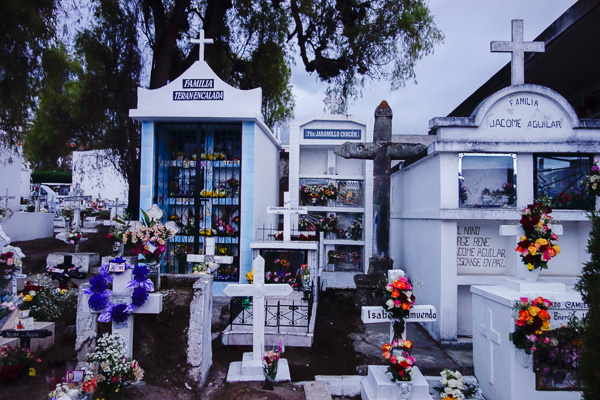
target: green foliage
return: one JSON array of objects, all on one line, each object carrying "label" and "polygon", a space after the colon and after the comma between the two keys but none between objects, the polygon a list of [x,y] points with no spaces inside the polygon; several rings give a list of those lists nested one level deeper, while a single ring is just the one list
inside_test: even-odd
[{"label": "green foliage", "polygon": [[33,171],[31,177],[32,183],[72,183],[72,172],[68,171]]},{"label": "green foliage", "polygon": [[583,349],[580,363],[578,369],[581,378],[585,382],[584,399],[589,400],[600,398],[600,369],[598,369],[598,361],[600,358],[600,326],[600,217],[595,211],[591,211],[590,216],[592,225],[588,242],[587,251],[590,256],[590,261],[584,264],[580,279],[576,285],[576,289],[580,291],[582,296],[583,300],[589,308],[589,312],[583,322],[585,327],[582,337]]},{"label": "green foliage", "polygon": [[37,94],[41,77],[40,60],[41,55],[54,35],[54,24],[56,9],[56,0],[33,0],[29,1],[13,0],[1,0],[0,5],[0,44],[0,108],[0,131],[7,133],[2,141],[11,146],[22,142],[24,129]]}]

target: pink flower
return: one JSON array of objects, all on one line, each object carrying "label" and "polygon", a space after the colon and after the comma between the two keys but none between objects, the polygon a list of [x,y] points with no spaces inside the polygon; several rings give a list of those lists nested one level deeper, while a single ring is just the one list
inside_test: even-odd
[{"label": "pink flower", "polygon": [[398,308],[399,307],[401,306],[402,302],[399,300],[394,300],[394,306]]},{"label": "pink flower", "polygon": [[551,259],[550,251],[548,250],[547,250],[543,252],[542,256],[542,260],[545,261],[550,261]]}]

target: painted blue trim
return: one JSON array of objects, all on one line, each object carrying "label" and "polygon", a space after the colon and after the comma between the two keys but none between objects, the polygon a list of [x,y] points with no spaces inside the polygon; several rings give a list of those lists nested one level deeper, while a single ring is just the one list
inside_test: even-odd
[{"label": "painted blue trim", "polygon": [[155,129],[155,125],[153,121],[144,121],[142,124],[141,141],[140,192],[140,208],[144,210],[149,209],[152,205],[154,191],[155,175]]},{"label": "painted blue trim", "polygon": [[254,142],[255,128],[255,122],[242,122],[242,154],[241,187],[241,206],[240,215],[241,219],[240,254],[240,282],[244,282],[246,273],[250,272],[252,260],[250,245],[253,241],[254,235],[254,153],[255,144]]}]

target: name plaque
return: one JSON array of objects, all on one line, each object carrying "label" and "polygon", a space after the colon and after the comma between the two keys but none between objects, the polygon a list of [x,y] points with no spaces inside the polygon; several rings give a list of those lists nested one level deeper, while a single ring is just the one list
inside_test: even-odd
[{"label": "name plaque", "polygon": [[347,140],[361,140],[361,129],[304,129],[304,139],[324,139]]},{"label": "name plaque", "polygon": [[[387,322],[393,318],[392,314],[383,307],[379,306],[363,306],[361,312],[361,318],[364,324]],[[409,317],[404,320],[406,322],[432,322],[436,321],[437,315],[435,307],[431,305],[415,305],[410,310]]]}]

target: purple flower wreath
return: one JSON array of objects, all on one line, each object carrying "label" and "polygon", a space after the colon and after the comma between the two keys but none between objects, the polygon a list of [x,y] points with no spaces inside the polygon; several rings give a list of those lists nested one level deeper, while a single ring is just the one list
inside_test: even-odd
[{"label": "purple flower wreath", "polygon": [[148,277],[149,273],[148,267],[144,264],[140,264],[133,267],[132,274],[132,278],[128,283],[127,288],[132,289],[131,304],[115,304],[109,301],[109,297],[112,292],[107,285],[113,281],[112,272],[109,272],[109,265],[111,262],[116,263],[125,263],[127,269],[131,268],[131,265],[126,263],[123,258],[118,257],[102,265],[99,270],[99,275],[92,277],[89,282],[91,287],[83,289],[84,293],[90,296],[88,303],[91,309],[95,311],[102,311],[97,320],[100,322],[110,322],[111,320],[117,323],[122,323],[126,321],[131,313],[135,308],[143,306],[149,297],[148,292],[154,291],[154,285]]}]

